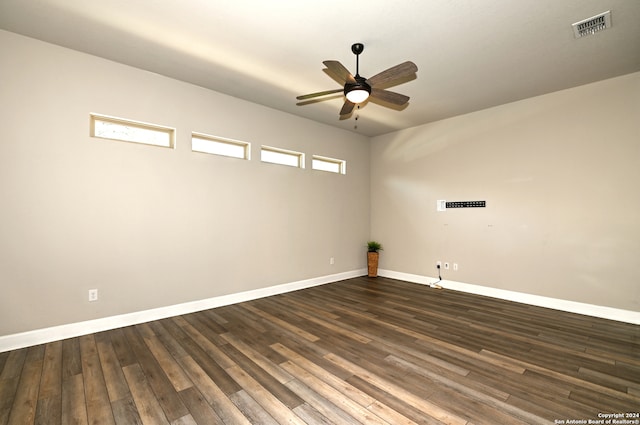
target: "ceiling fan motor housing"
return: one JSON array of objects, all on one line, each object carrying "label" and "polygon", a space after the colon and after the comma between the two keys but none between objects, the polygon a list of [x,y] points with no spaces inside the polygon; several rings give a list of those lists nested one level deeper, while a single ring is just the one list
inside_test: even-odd
[{"label": "ceiling fan motor housing", "polygon": [[366,79],[356,74],[355,79],[355,83],[347,82],[344,87],[344,92],[345,96],[350,92],[354,90],[363,90],[370,94],[371,92],[371,86],[367,83]]}]

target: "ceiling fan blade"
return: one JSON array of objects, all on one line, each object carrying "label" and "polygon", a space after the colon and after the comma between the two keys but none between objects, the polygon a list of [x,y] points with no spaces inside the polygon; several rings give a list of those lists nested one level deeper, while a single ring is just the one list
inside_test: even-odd
[{"label": "ceiling fan blade", "polygon": [[391,103],[397,105],[404,105],[410,100],[409,96],[404,95],[394,92],[382,89],[372,88],[370,96],[373,98],[386,102]]},{"label": "ceiling fan blade", "polygon": [[327,95],[336,93],[341,92],[345,89],[342,88],[338,88],[340,89],[336,89],[319,92],[303,95],[297,96],[296,99],[299,100],[305,100],[313,98]]},{"label": "ceiling fan blade", "polygon": [[355,105],[355,104],[349,101],[350,100],[345,100],[345,102],[340,112],[340,116],[347,115],[351,113],[352,112]]},{"label": "ceiling fan blade", "polygon": [[373,87],[378,85],[387,84],[393,81],[416,73],[418,69],[416,65],[412,61],[407,61],[379,73],[372,77],[367,80],[368,84]]},{"label": "ceiling fan blade", "polygon": [[322,62],[328,69],[331,72],[345,82],[352,83],[356,83],[354,76],[338,61],[331,60],[327,60]]}]

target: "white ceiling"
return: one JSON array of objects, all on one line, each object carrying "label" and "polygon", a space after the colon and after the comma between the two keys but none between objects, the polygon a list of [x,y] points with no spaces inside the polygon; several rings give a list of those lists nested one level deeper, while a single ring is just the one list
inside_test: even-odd
[{"label": "white ceiling", "polygon": [[[349,0],[232,0],[0,0],[0,28],[182,80],[296,115],[366,135],[372,136],[612,77],[640,71],[640,0]],[[366,78],[409,59],[418,66],[417,78],[390,89],[412,97],[408,106],[400,111],[369,102],[347,119],[338,119],[343,100],[340,93],[320,102],[297,106],[296,96],[341,87],[324,73],[322,60],[338,60],[355,74],[355,59],[350,46],[361,41],[366,47],[360,58],[360,74]],[[575,40],[571,24],[611,9],[613,28]]]}]

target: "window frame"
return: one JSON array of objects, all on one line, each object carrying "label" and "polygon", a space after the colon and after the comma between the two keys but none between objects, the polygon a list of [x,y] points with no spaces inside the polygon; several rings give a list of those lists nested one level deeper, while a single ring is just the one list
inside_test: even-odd
[{"label": "window frame", "polygon": [[[110,116],[94,113],[90,113],[90,137],[92,137],[107,140],[111,140],[130,143],[173,149],[175,149],[176,141],[176,129],[171,127],[154,124],[117,117]],[[120,125],[124,127],[131,127],[139,129],[161,133],[169,135],[168,144],[163,144],[146,141],[123,139],[125,138],[108,137],[96,134],[96,121]]]},{"label": "window frame", "polygon": [[[305,169],[305,154],[302,152],[294,151],[270,146],[262,145],[260,150],[261,154],[260,158],[261,162],[265,163],[288,166],[294,168]],[[295,165],[283,162],[271,161],[263,159],[263,152],[268,152],[276,154],[284,155],[297,158],[297,164]]]},{"label": "window frame", "polygon": [[[191,132],[191,148],[192,152],[195,152],[225,157],[246,160],[251,160],[251,143],[242,141],[215,136],[197,132]],[[193,138],[207,141],[216,144],[221,144],[243,148],[243,156],[228,155],[223,153],[211,152],[200,150],[195,150],[193,147]]]},{"label": "window frame", "polygon": [[[322,171],[331,173],[335,174],[346,175],[346,160],[342,160],[340,159],[317,155],[312,155],[311,168],[317,171]],[[338,171],[334,171],[326,169],[320,168],[316,168],[314,165],[316,161],[324,163],[333,164],[338,166]]]}]

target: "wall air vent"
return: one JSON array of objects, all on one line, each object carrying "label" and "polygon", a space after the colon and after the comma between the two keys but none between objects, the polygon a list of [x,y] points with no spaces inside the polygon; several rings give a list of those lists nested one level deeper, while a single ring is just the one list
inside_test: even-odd
[{"label": "wall air vent", "polygon": [[590,18],[572,24],[573,29],[575,38],[580,38],[589,35],[595,34],[595,33],[611,27],[611,14],[610,10]]}]

